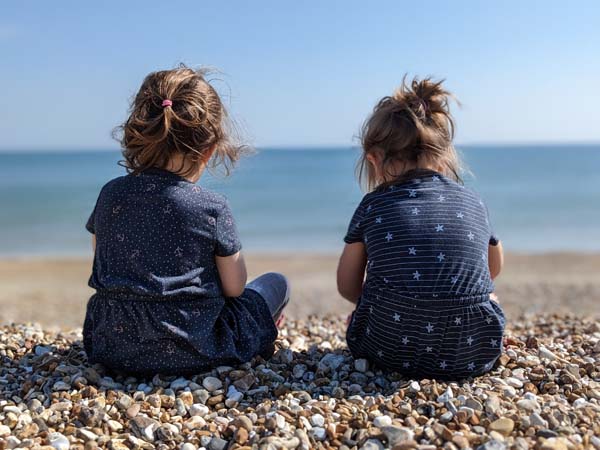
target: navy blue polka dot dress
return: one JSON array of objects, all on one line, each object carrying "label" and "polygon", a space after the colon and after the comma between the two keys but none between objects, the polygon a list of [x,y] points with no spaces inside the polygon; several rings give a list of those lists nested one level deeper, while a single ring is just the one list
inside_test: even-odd
[{"label": "navy blue polka dot dress", "polygon": [[480,374],[489,370],[502,351],[502,339],[506,318],[499,304],[489,299],[494,287],[488,267],[488,246],[498,244],[489,222],[487,209],[477,194],[440,174],[432,171],[412,172],[408,180],[380,189],[366,195],[355,212],[345,239],[346,243],[363,242],[367,253],[366,277],[361,296],[347,331],[348,346],[356,358],[368,358],[379,366],[417,377],[457,378]]},{"label": "navy blue polka dot dress", "polygon": [[220,365],[233,365],[248,361],[257,354],[269,356],[277,333],[269,308],[261,296],[248,288],[239,298],[224,298],[214,257],[234,255],[241,247],[232,214],[225,198],[166,170],[150,169],[139,175],[128,175],[114,179],[104,186],[86,228],[96,236],[96,248],[90,285],[97,292],[89,299],[84,326],[84,344],[89,360],[122,371],[144,374],[160,373],[173,374],[196,373]]}]

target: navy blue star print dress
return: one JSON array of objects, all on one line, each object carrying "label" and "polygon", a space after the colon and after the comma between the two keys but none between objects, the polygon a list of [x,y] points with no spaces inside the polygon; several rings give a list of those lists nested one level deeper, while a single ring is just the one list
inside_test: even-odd
[{"label": "navy blue star print dress", "polygon": [[88,302],[83,332],[85,349],[91,362],[101,363],[110,368],[131,373],[148,374],[160,373],[171,374],[197,373],[219,365],[235,365],[249,360],[257,354],[269,356],[277,331],[267,304],[256,292],[248,289],[238,298],[224,298],[214,257],[234,255],[241,247],[232,215],[226,199],[166,170],[150,169],[139,175],[128,175],[114,179],[103,187],[86,228],[96,236],[96,251],[89,285],[97,291]]},{"label": "navy blue star print dress", "polygon": [[347,342],[355,358],[367,358],[379,366],[416,377],[457,378],[477,375],[489,371],[501,353],[505,318],[502,308],[489,297],[494,289],[488,266],[488,245],[497,243],[489,222],[487,209],[477,194],[442,175],[431,171],[414,171],[405,181],[368,193],[360,203],[352,219],[345,239],[346,243],[364,242],[367,254],[366,276],[362,294],[347,330]]}]

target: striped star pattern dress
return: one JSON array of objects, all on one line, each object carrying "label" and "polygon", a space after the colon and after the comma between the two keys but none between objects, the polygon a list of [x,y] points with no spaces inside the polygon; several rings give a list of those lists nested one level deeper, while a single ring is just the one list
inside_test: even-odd
[{"label": "striped star pattern dress", "polygon": [[347,342],[355,358],[365,358],[381,368],[400,372],[408,376],[447,379],[458,379],[481,374],[490,370],[502,351],[502,340],[505,324],[505,315],[498,303],[489,298],[494,289],[488,266],[488,246],[498,244],[492,230],[486,206],[476,193],[437,172],[429,171],[415,171],[404,181],[367,194],[356,209],[344,241],[349,244],[363,242],[367,255],[366,277],[362,293],[347,330]]}]

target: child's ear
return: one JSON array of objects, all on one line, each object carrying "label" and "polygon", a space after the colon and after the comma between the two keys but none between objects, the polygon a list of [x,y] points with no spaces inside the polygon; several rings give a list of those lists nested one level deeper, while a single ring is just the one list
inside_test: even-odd
[{"label": "child's ear", "polygon": [[374,168],[378,169],[380,164],[380,161],[379,154],[375,153],[376,152],[366,153],[366,158],[373,167]]},{"label": "child's ear", "polygon": [[374,181],[379,184],[382,180],[382,172],[381,168],[382,156],[379,152],[374,151],[366,154],[366,158],[371,167],[372,171],[371,173],[374,175]]}]

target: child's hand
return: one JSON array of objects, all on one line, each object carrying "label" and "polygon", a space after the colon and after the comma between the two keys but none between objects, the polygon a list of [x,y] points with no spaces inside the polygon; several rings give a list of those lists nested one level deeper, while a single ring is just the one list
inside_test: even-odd
[{"label": "child's hand", "polygon": [[498,303],[499,303],[498,298],[498,297],[495,293],[491,293],[489,297],[490,297],[490,300],[494,301]]},{"label": "child's hand", "polygon": [[349,314],[346,320],[346,326],[349,326],[350,323],[352,318],[352,314],[353,313]]}]

